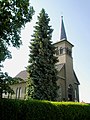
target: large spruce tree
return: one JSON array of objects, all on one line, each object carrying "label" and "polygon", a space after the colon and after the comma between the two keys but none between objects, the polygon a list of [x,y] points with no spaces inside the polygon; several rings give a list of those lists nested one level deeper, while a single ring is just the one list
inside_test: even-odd
[{"label": "large spruce tree", "polygon": [[46,14],[44,9],[42,9],[38,17],[38,22],[36,22],[36,26],[33,28],[35,28],[34,33],[32,36],[32,39],[30,43],[30,47],[29,61],[28,72],[29,74],[27,90],[28,90],[27,92],[28,96],[34,99],[45,100],[56,100],[57,94],[57,90],[58,88],[56,83],[57,79],[57,70],[55,68],[55,63],[57,62],[57,58],[54,56],[55,52],[55,48],[51,41],[52,35],[53,30],[49,24],[50,20],[50,19],[47,13]]}]

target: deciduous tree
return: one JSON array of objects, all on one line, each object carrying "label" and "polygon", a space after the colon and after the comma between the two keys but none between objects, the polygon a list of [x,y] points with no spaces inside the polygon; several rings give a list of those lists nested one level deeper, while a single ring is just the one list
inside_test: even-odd
[{"label": "deciduous tree", "polygon": [[30,6],[29,0],[0,0],[0,65],[1,63],[1,62],[5,60],[6,58],[10,58],[11,56],[10,51],[8,49],[9,46],[12,46],[17,48],[18,46],[19,48],[22,43],[22,42],[20,38],[21,28],[22,30],[23,26],[24,28],[26,23],[31,21],[33,13],[34,13],[33,7]]},{"label": "deciduous tree", "polygon": [[[11,58],[11,53],[8,48],[10,47],[8,46],[12,46],[17,48],[17,47],[19,48],[22,43],[20,35],[21,33],[21,29],[24,28],[26,23],[31,21],[32,17],[32,16],[34,13],[33,7],[30,6],[29,0],[0,0],[0,95],[2,98],[2,93],[4,90],[6,86],[7,89],[7,87],[9,88],[8,84],[6,84],[6,76],[7,78],[6,74],[2,73],[1,71],[2,65],[3,67],[2,62],[5,61],[6,58]],[[4,86],[3,84],[4,82]]]},{"label": "deciduous tree", "polygon": [[11,81],[13,81],[13,78],[7,75],[9,74],[1,72],[0,73],[0,98],[2,98],[4,92],[5,93],[14,94],[14,91],[10,88],[9,84],[10,86]]}]

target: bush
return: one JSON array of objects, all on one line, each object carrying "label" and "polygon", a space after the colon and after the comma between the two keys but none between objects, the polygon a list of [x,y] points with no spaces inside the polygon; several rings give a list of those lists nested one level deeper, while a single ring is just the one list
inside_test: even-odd
[{"label": "bush", "polygon": [[85,104],[70,102],[53,102],[47,101],[31,100],[19,100],[5,99],[1,99],[0,102],[0,119],[3,120],[89,120],[90,118],[90,106],[89,104]]}]

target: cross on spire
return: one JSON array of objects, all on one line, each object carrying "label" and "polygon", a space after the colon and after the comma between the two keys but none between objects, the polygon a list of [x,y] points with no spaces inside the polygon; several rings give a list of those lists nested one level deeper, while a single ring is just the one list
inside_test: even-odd
[{"label": "cross on spire", "polygon": [[67,40],[67,38],[64,25],[63,18],[63,16],[61,16],[61,31],[60,36],[60,40]]}]

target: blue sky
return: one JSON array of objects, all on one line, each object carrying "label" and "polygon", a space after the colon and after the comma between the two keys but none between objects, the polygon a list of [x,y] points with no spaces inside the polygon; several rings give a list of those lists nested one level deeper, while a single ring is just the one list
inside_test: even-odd
[{"label": "blue sky", "polygon": [[28,64],[28,60],[29,48],[28,48],[31,37],[31,36],[33,33],[33,26],[35,26],[35,22],[37,21],[37,16],[40,12],[43,7],[49,16],[51,21],[50,20],[50,24],[54,30],[54,31],[52,35],[52,41],[54,42],[59,41],[60,35],[60,16],[63,15],[64,23],[66,31],[68,41],[70,41],[73,45],[74,43],[73,54],[73,62],[75,71],[80,82],[80,88],[79,86],[80,92],[80,101],[90,102],[90,98],[89,94],[90,90],[90,62],[89,64],[90,58],[90,52],[89,54],[90,48],[90,11],[90,0],[31,0],[31,4],[34,8],[35,10],[35,14],[33,17],[32,22],[31,22],[27,24],[26,25],[25,29],[22,30],[21,37],[23,44],[18,50],[15,48],[8,48],[11,50],[12,54],[12,59],[4,61],[4,67],[3,71],[5,71],[9,73],[9,75],[13,77],[21,71],[25,69],[25,68]]}]

